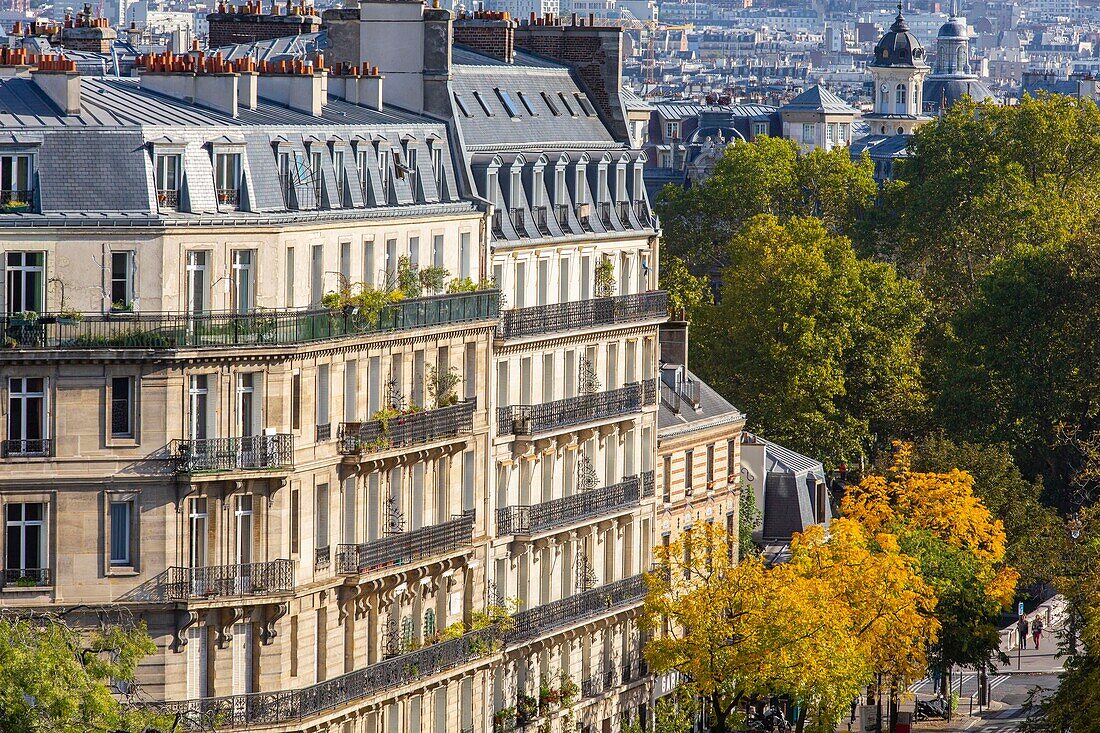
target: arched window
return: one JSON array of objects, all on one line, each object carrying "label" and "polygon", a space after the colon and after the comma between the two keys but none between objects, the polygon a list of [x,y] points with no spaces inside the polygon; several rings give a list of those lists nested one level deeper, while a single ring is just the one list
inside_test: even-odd
[{"label": "arched window", "polygon": [[896,87],[895,101],[899,105],[904,105],[907,101],[907,89],[905,85],[899,83]]},{"label": "arched window", "polygon": [[967,64],[967,56],[965,47],[960,46],[957,50],[957,66],[956,71],[965,73]]},{"label": "arched window", "polygon": [[434,609],[429,608],[424,613],[424,622],[423,635],[426,641],[435,635],[437,631],[436,626],[436,618]]},{"label": "arched window", "polygon": [[413,635],[413,623],[411,617],[404,617],[401,622],[401,643],[402,651],[406,652],[412,649]]}]

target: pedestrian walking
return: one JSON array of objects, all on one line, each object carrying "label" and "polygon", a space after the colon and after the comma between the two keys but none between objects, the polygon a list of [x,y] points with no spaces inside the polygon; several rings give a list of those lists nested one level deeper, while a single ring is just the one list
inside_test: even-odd
[{"label": "pedestrian walking", "polygon": [[1043,623],[1041,618],[1037,616],[1032,623],[1031,627],[1034,641],[1034,647],[1037,651],[1040,646],[1040,641],[1043,630]]},{"label": "pedestrian walking", "polygon": [[1026,647],[1029,630],[1029,624],[1026,616],[1021,616],[1017,623],[1018,636],[1019,640],[1019,648],[1022,649]]}]

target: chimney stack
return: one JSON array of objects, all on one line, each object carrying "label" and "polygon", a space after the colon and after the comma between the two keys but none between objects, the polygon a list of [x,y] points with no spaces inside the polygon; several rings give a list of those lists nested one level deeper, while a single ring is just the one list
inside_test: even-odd
[{"label": "chimney stack", "polygon": [[460,16],[454,23],[454,42],[491,57],[509,63],[514,61],[516,24],[507,12],[477,11],[471,15]]},{"label": "chimney stack", "polygon": [[55,58],[50,54],[40,60],[37,68],[31,72],[33,80],[40,90],[66,115],[76,115],[81,113],[81,94],[80,75],[77,71],[75,63],[60,56]]}]

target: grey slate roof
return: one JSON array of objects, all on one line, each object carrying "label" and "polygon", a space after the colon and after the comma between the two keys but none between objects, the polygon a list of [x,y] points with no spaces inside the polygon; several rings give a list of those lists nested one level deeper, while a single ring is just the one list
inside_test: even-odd
[{"label": "grey slate roof", "polygon": [[311,56],[328,48],[327,31],[317,32],[231,45],[209,51],[210,55],[220,51],[226,60],[234,60],[251,57],[259,61],[264,60],[274,62]]},{"label": "grey slate roof", "polygon": [[908,147],[912,137],[905,135],[868,135],[852,142],[850,149],[853,159],[857,159],[865,150],[873,160],[884,160],[908,157]]},{"label": "grey slate roof", "polygon": [[658,423],[659,433],[663,435],[670,433],[676,428],[702,428],[724,423],[743,420],[745,415],[711,387],[689,371],[685,370],[687,377],[698,385],[699,395],[699,406],[696,410],[685,400],[680,400],[679,412],[663,398],[660,402],[660,408],[658,412]]},{"label": "grey slate roof", "polygon": [[820,85],[815,85],[797,96],[781,108],[781,111],[808,111],[832,114],[855,114],[857,111],[826,88]]},{"label": "grey slate roof", "polygon": [[[803,531],[815,523],[815,511],[816,485],[826,481],[824,470],[820,462],[746,431],[742,436],[743,443],[763,444],[765,448],[765,477],[762,537],[765,542],[776,540],[789,540],[794,533]],[[832,520],[833,515],[830,501],[825,501],[825,524]]]},{"label": "grey slate roof", "polygon": [[[594,110],[588,115],[576,98],[582,93],[567,68],[544,60],[537,60],[528,54],[517,53],[515,63],[508,64],[455,45],[452,87],[469,116],[457,108],[454,115],[468,150],[493,150],[548,149],[578,147],[619,147]],[[513,118],[496,92],[498,88],[511,96],[518,115]],[[520,97],[521,92],[533,109],[534,115],[529,114]],[[543,97],[543,92],[549,97],[558,113],[554,114]],[[492,115],[487,117],[478,100],[478,96]],[[571,115],[559,97],[559,93],[565,96]]]}]

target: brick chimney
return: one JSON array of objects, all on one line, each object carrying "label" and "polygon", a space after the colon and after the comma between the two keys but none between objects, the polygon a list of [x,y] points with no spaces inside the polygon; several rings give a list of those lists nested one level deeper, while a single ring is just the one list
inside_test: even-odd
[{"label": "brick chimney", "polygon": [[110,27],[107,18],[94,17],[90,4],[85,4],[82,12],[78,13],[75,19],[67,15],[60,33],[60,44],[67,49],[100,53],[110,53],[117,37],[116,31]]},{"label": "brick chimney", "polygon": [[[136,67],[141,69],[140,80],[141,88],[179,99],[195,105],[218,111],[233,117],[237,117],[240,107],[250,108],[249,90],[245,89],[243,96],[240,81],[243,75],[253,82],[255,62],[249,58],[228,62],[223,59],[220,53],[208,58],[199,54],[175,54],[165,53],[137,56]],[[251,109],[256,105],[252,100]]]},{"label": "brick chimney", "polygon": [[81,113],[81,94],[80,75],[77,71],[75,63],[62,57],[48,55],[39,60],[37,68],[31,72],[32,78],[37,86],[61,111],[65,115],[76,115]]},{"label": "brick chimney", "polygon": [[484,55],[509,63],[514,62],[515,48],[515,35],[517,24],[507,12],[477,11],[471,15],[464,13],[454,21],[453,34],[454,43],[465,46]]},{"label": "brick chimney", "polygon": [[251,0],[241,5],[219,2],[217,11],[207,15],[209,31],[207,41],[208,47],[213,49],[240,43],[246,43],[321,31],[321,19],[312,5],[302,0],[296,5],[289,0],[284,6],[274,3],[269,12],[264,12],[262,0]]},{"label": "brick chimney", "polygon": [[622,28],[615,26],[598,26],[590,15],[587,25],[574,14],[567,24],[555,15],[526,21],[515,29],[515,48],[548,58],[573,68],[582,87],[593,101],[605,123],[617,140],[629,143],[629,134],[622,94]]}]

